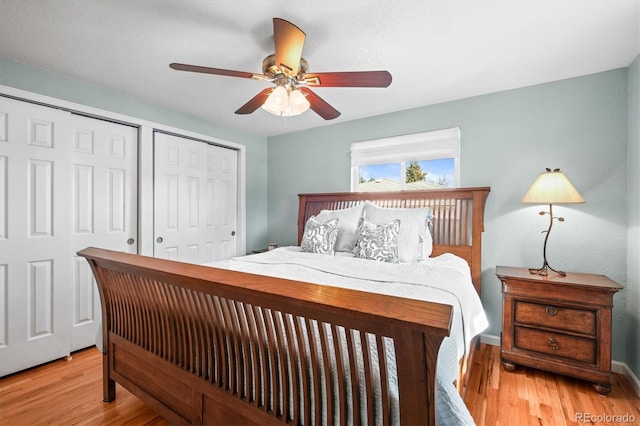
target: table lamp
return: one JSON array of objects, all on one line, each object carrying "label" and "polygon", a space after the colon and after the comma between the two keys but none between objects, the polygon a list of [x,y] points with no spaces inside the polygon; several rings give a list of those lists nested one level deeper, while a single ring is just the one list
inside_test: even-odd
[{"label": "table lamp", "polygon": [[549,225],[548,229],[541,232],[546,233],[544,242],[543,255],[544,262],[541,268],[529,268],[530,273],[547,276],[549,270],[553,271],[562,276],[566,276],[565,272],[559,271],[551,268],[547,260],[546,253],[547,242],[552,228],[554,219],[556,219],[560,222],[564,221],[564,217],[553,217],[552,204],[579,203],[584,203],[585,201],[565,175],[558,169],[552,170],[546,167],[546,172],[540,174],[524,196],[522,200],[523,203],[545,204],[549,204],[549,212],[539,211],[540,215],[549,214]]}]

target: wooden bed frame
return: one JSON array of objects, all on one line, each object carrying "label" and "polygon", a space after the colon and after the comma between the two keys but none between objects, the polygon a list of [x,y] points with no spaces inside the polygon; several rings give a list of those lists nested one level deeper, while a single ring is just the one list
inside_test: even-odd
[{"label": "wooden bed frame", "polygon": [[[402,424],[435,424],[435,373],[438,350],[443,339],[450,333],[452,306],[256,275],[87,247],[77,254],[87,259],[97,280],[102,304],[103,332],[103,392],[105,403],[115,399],[115,382],[121,384],[174,424],[321,424],[325,414],[330,425],[336,417],[340,424],[380,421],[386,425],[390,420],[385,347],[386,338],[392,339],[395,347],[400,418]],[[484,205],[490,188],[468,188],[437,191],[418,191],[390,193],[301,195],[300,221],[321,209],[347,207],[351,203],[366,199],[380,200],[380,205],[418,207],[426,203],[434,209],[434,255],[446,250],[458,254],[471,264],[475,286],[479,289],[480,246]],[[382,415],[375,419],[373,386],[379,386]],[[327,371],[335,363],[336,379],[326,380],[320,370]],[[363,344],[358,356],[358,342],[363,339],[375,342],[374,350]],[[377,351],[378,362],[371,362],[372,351]],[[373,385],[375,376],[380,376],[382,385]],[[346,391],[346,383],[350,384],[351,402]],[[340,344],[338,335],[346,339],[346,345]]]}]

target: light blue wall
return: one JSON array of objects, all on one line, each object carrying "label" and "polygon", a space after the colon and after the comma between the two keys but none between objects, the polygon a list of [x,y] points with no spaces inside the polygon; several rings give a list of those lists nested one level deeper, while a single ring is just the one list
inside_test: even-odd
[{"label": "light blue wall", "polygon": [[628,136],[629,140],[627,161],[628,175],[628,246],[627,257],[628,261],[627,276],[627,285],[628,295],[626,324],[628,329],[627,336],[627,354],[626,361],[636,376],[640,378],[640,166],[640,56],[638,56],[628,69]]},{"label": "light blue wall", "polygon": [[[297,194],[305,192],[349,191],[350,167],[349,147],[351,142],[457,126],[461,127],[461,186],[491,186],[491,192],[487,202],[483,254],[483,282],[482,299],[490,320],[489,334],[499,335],[501,328],[501,286],[494,273],[496,265],[539,267],[542,263],[543,230],[548,226],[548,219],[537,214],[542,206],[521,205],[520,200],[538,174],[546,167],[562,169],[585,198],[586,204],[554,207],[554,214],[566,217],[566,221],[555,225],[548,246],[548,259],[553,267],[564,270],[604,274],[624,285],[626,276],[627,218],[626,160],[627,148],[627,69],[620,69],[607,72],[461,100],[270,138],[268,142],[268,167],[269,239],[282,244],[296,244]],[[626,295],[625,291],[615,295],[613,351],[614,359],[625,360],[627,342],[624,319]]]},{"label": "light blue wall", "polygon": [[638,128],[640,64],[637,58],[628,71],[624,69],[447,103],[270,138],[267,144],[264,138],[225,127],[164,108],[78,80],[37,69],[0,57],[0,84],[172,126],[245,145],[247,165],[247,250],[263,247],[269,240],[288,245],[296,242],[297,194],[302,192],[349,191],[350,142],[457,126],[462,128],[462,186],[492,186],[487,205],[483,255],[483,301],[491,319],[490,334],[500,334],[500,285],[493,273],[496,264],[534,266],[541,264],[542,230],[546,228],[545,219],[537,215],[538,207],[522,205],[520,199],[537,174],[547,167],[561,167],[588,201],[583,205],[555,207],[554,212],[567,218],[565,222],[555,227],[549,242],[548,257],[553,266],[562,269],[605,274],[628,287],[615,298],[613,359],[626,361],[640,377],[640,321],[639,317],[640,257],[639,203],[640,181],[637,165],[640,161],[640,137]]},{"label": "light blue wall", "polygon": [[117,93],[80,80],[38,69],[0,57],[0,85],[16,88],[80,104],[115,112],[150,121],[191,131],[240,144],[246,146],[246,162],[247,250],[263,247],[267,245],[267,190],[266,186],[267,168],[266,164],[267,154],[266,138],[228,128],[191,116],[183,114],[145,102],[121,93]]}]

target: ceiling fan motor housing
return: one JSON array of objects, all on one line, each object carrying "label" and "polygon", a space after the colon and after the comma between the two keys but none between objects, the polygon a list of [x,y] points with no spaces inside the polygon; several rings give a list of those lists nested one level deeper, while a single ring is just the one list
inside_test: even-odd
[{"label": "ceiling fan motor housing", "polygon": [[[272,54],[263,59],[262,65],[262,73],[272,78],[276,78],[279,74],[286,74],[276,63],[276,54]],[[300,62],[298,75],[306,74],[308,71],[308,62],[304,58],[300,58]]]}]

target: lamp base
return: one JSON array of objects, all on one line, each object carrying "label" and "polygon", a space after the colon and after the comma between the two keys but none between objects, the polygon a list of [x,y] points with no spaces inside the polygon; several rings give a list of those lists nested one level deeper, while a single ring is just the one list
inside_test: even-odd
[{"label": "lamp base", "polygon": [[535,268],[529,268],[529,272],[532,274],[536,274],[538,275],[545,276],[549,275],[549,271],[552,271],[563,277],[566,276],[566,272],[556,270],[550,267],[546,261],[546,259],[542,267],[537,269]]},{"label": "lamp base", "polygon": [[[548,229],[542,233],[546,233],[544,241],[543,252],[543,256],[544,262],[542,267],[538,269],[533,268],[529,268],[529,272],[532,274],[536,274],[538,275],[545,276],[549,275],[549,270],[554,272],[563,277],[565,277],[566,273],[562,271],[558,271],[550,267],[547,261],[546,252],[547,243],[553,224],[553,220],[556,219],[553,215],[552,204],[549,204],[549,212],[540,211],[539,215],[549,214],[550,220]],[[560,217],[557,218],[560,221],[564,221],[564,219]]]}]

